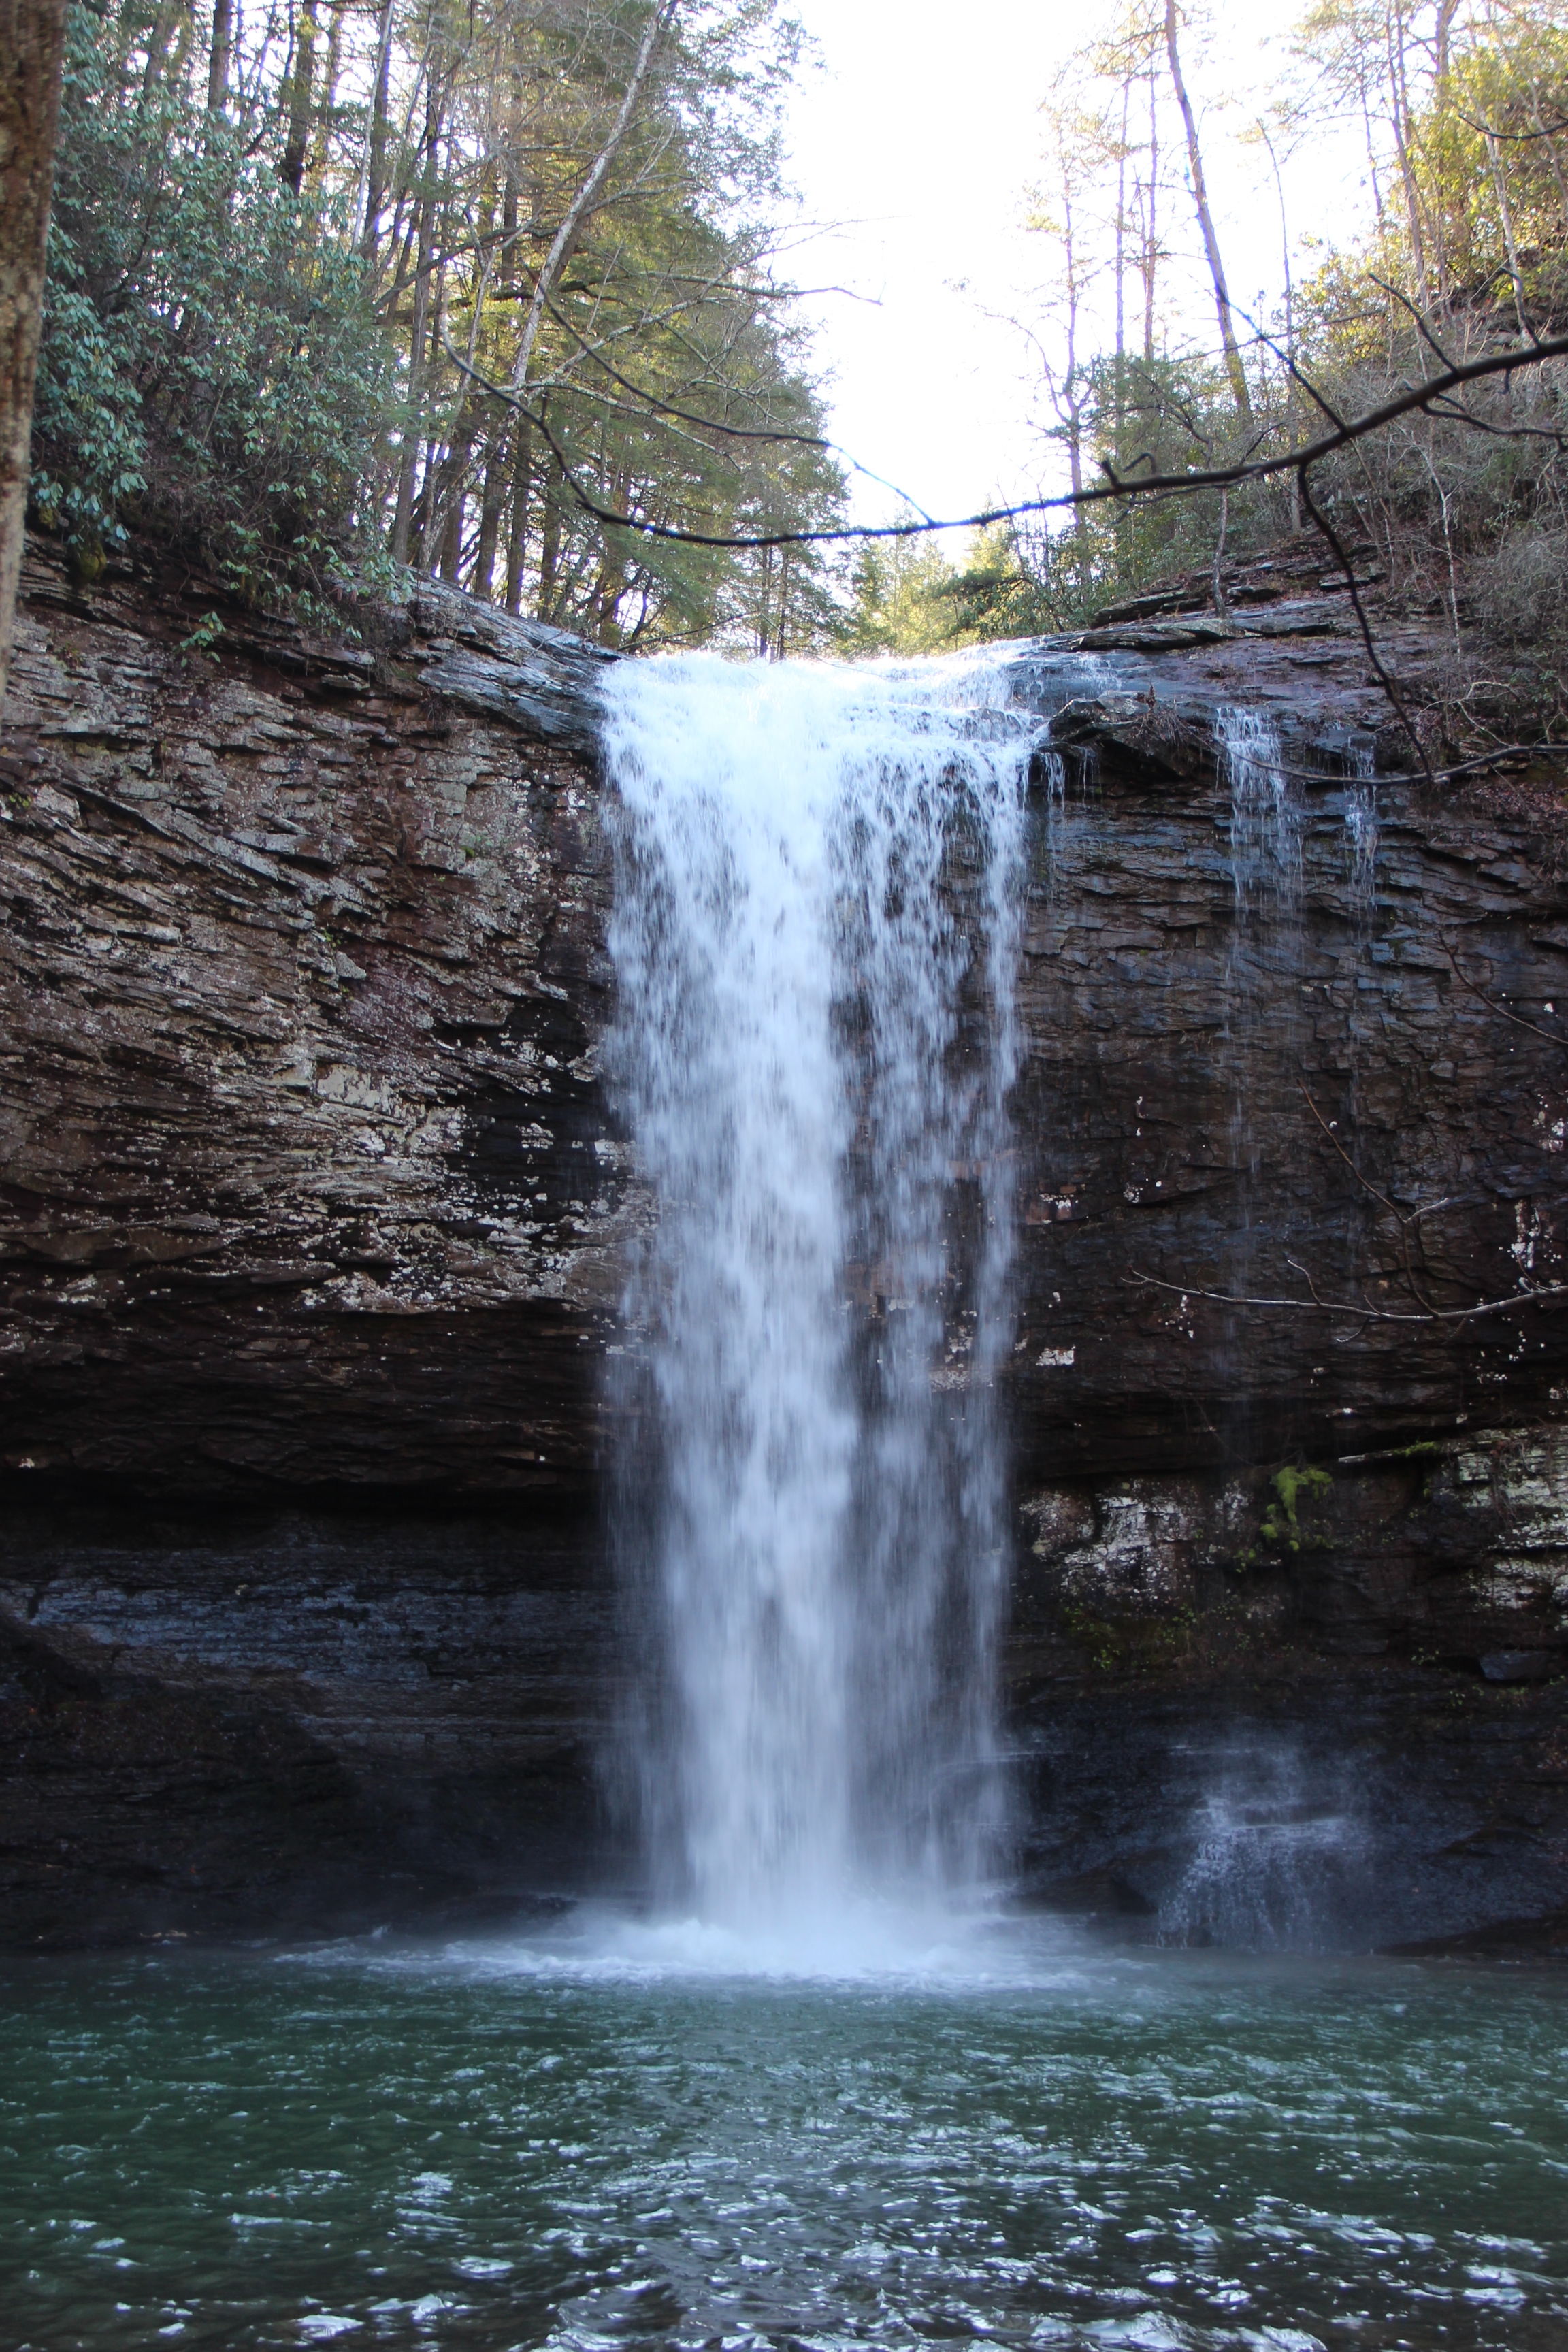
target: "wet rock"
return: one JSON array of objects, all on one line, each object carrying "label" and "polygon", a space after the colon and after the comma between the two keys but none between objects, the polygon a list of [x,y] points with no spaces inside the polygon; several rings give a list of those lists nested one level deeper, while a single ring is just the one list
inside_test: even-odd
[{"label": "wet rock", "polygon": [[604,1880],[616,1865],[598,1768],[616,1702],[614,1610],[591,1529],[538,1514],[353,1507],[321,1509],[12,1504],[0,1580],[0,1945],[58,1946],[160,1936],[358,1932],[385,1922],[484,1921]]},{"label": "wet rock", "polygon": [[1480,1671],[1489,1682],[1502,1684],[1542,1684],[1551,1678],[1555,1662],[1549,1652],[1508,1650],[1485,1653],[1479,1659]]},{"label": "wet rock", "polygon": [[278,625],[231,611],[216,658],[184,649],[190,593],[120,579],[87,605],[41,550],[29,567],[1,763],[0,880],[9,914],[0,954],[0,1463],[25,1480],[111,1475],[185,1494],[245,1486],[476,1488],[586,1496],[595,1456],[597,1362],[620,1288],[623,1244],[637,1213],[597,1068],[607,1003],[608,857],[589,762],[597,655],[437,590],[395,616],[390,650],[319,649]]},{"label": "wet rock", "polygon": [[1115,759],[1132,775],[1150,780],[1188,779],[1214,767],[1215,749],[1212,732],[1205,732],[1154,700],[1152,693],[1146,696],[1113,695],[1071,700],[1053,717],[1048,736],[1053,748],[1088,751]]}]

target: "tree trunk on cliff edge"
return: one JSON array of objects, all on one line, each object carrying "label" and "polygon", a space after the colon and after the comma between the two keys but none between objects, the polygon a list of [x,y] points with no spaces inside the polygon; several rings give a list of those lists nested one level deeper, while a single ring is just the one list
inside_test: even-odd
[{"label": "tree trunk on cliff edge", "polygon": [[1179,56],[1177,0],[1166,0],[1165,37],[1173,86],[1184,125],[1194,204],[1213,285],[1226,367],[1239,415],[1250,425],[1252,413],[1245,373],[1235,332],[1228,288],[1207,194],[1195,117],[1184,78]]},{"label": "tree trunk on cliff edge", "polygon": [[65,0],[0,0],[0,703],[4,700],[9,664],[14,611],[23,544],[31,420],[61,79]]}]

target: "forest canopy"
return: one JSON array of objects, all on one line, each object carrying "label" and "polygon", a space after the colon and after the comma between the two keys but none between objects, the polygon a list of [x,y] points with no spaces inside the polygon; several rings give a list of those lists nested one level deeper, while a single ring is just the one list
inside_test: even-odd
[{"label": "forest canopy", "polygon": [[[802,36],[771,0],[273,0],[247,14],[238,0],[72,5],[34,441],[33,509],[89,579],[129,534],[150,529],[193,549],[236,593],[310,615],[348,583],[434,573],[497,603],[626,646],[711,642],[774,654],[827,645],[900,652],[1071,625],[1174,576],[1247,552],[1321,519],[1404,593],[1479,627],[1503,657],[1509,697],[1552,723],[1568,580],[1562,360],[1498,376],[1412,414],[1314,467],[1309,490],[1288,467],[1268,481],[1083,506],[1064,520],[1020,517],[980,532],[958,564],[926,545],[701,545],[847,529],[846,472],[824,435],[824,392],[790,282],[780,125]],[[1226,119],[1203,0],[1119,0],[1042,107],[1042,175],[1028,199],[1044,278],[1020,332],[1037,356],[1041,488],[1055,491],[1291,456],[1337,416],[1360,415],[1447,362],[1521,348],[1568,329],[1568,0],[1311,0],[1252,120]],[[1234,299],[1209,182],[1221,136],[1267,155],[1279,199],[1283,292],[1266,318]],[[1365,219],[1339,250],[1310,253],[1289,216],[1281,159],[1327,129],[1351,126],[1364,157]],[[1184,248],[1208,291],[1194,310]]]},{"label": "forest canopy", "polygon": [[[1266,104],[1226,132],[1266,156],[1279,206],[1283,289],[1270,315],[1250,316],[1235,302],[1205,182],[1215,117],[1194,100],[1193,55],[1205,72],[1203,13],[1168,0],[1127,0],[1045,110],[1045,166],[1031,217],[1050,266],[1033,321],[1045,425],[1074,488],[1290,456],[1340,420],[1362,415],[1445,369],[1560,336],[1568,325],[1568,10],[1553,0],[1311,0]],[[1413,413],[1313,468],[1310,499],[1342,542],[1381,567],[1394,590],[1444,611],[1458,640],[1464,617],[1526,664],[1558,627],[1568,569],[1563,361],[1506,373]],[[1268,483],[1080,508],[1069,527],[1050,536],[1013,529],[993,546],[990,597],[1005,626],[1059,627],[1184,572],[1279,540],[1303,528],[1302,481],[1286,466]],[[1347,126],[1363,150],[1365,208],[1360,233],[1338,250],[1315,249],[1289,218],[1282,159]],[[1200,255],[1207,320],[1171,297],[1182,242]]]},{"label": "forest canopy", "polygon": [[239,593],[310,612],[351,578],[389,581],[405,564],[616,645],[731,639],[778,651],[814,634],[823,618],[820,564],[768,551],[739,555],[650,541],[592,520],[566,485],[574,475],[613,512],[679,526],[758,532],[838,517],[843,477],[820,445],[821,404],[777,264],[778,106],[799,42],[772,0],[648,5],[629,0],[286,0],[247,16],[238,0],[129,0],[71,6],[34,439],[34,513],[66,534],[85,576],[134,528],[152,526],[189,544]]}]

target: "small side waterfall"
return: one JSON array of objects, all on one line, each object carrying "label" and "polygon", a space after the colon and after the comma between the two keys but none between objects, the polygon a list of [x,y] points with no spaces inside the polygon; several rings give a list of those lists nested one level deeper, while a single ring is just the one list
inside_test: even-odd
[{"label": "small side waterfall", "polygon": [[1300,900],[1301,882],[1300,820],[1283,766],[1278,727],[1268,715],[1250,709],[1226,707],[1215,712],[1215,726],[1221,779],[1229,787],[1231,868],[1237,919],[1273,908],[1293,911]]},{"label": "small side waterfall", "polygon": [[1375,906],[1377,862],[1380,840],[1378,790],[1372,746],[1363,743],[1357,748],[1353,771],[1346,795],[1345,825],[1351,851],[1351,882],[1352,904],[1360,920],[1369,920]]},{"label": "small side waterfall", "polygon": [[621,1543],[638,1589],[645,1706],[635,1738],[642,1817],[663,1896],[740,1927],[795,1925],[861,1892],[951,1889],[982,1874],[1001,1820],[992,1693],[1005,1528],[995,1371],[1008,1347],[1012,1224],[1005,1105],[1016,1054],[1012,1010],[1023,776],[1031,722],[1008,711],[995,674],[981,666],[860,670],[688,658],[623,665],[611,682],[604,742],[616,798],[616,902],[610,940],[619,992],[612,1069],[655,1212],[630,1294],[626,1425],[643,1433],[634,1476],[623,1480]]}]

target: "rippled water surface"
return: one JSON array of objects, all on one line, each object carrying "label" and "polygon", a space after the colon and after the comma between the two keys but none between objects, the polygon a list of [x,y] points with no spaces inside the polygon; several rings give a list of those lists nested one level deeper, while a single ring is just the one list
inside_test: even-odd
[{"label": "rippled water surface", "polygon": [[768,2346],[1352,2347],[1560,2347],[1568,2338],[1568,1986],[1546,1975],[1479,1974],[1411,1963],[1254,1963],[1166,1953],[1135,1960],[1005,1937],[927,1951],[917,1964],[814,1978],[701,1938],[605,1931],[541,1946],[396,1951],[373,1943],[303,1956],[166,1956],[26,1964],[6,1975],[0,2084],[0,2333],[39,2352],[148,2345]]}]

